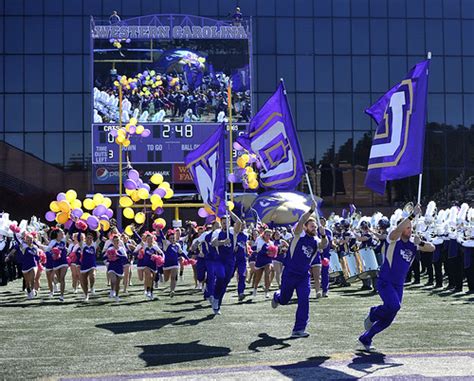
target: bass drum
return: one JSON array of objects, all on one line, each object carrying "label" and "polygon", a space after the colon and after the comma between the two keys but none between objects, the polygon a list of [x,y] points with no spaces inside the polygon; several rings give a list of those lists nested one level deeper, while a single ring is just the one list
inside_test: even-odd
[{"label": "bass drum", "polygon": [[329,261],[330,259],[329,268],[329,277],[331,278],[335,278],[343,273],[342,267],[339,261],[339,258],[337,252],[333,250],[330,251],[330,256]]},{"label": "bass drum", "polygon": [[358,280],[358,277],[361,271],[361,266],[359,256],[355,253],[349,253],[342,258],[342,264],[344,276],[347,282],[352,282]]},{"label": "bass drum", "polygon": [[358,277],[361,279],[366,279],[374,277],[378,274],[379,267],[375,253],[373,249],[369,248],[364,248],[359,250],[359,254],[362,264],[362,270]]}]

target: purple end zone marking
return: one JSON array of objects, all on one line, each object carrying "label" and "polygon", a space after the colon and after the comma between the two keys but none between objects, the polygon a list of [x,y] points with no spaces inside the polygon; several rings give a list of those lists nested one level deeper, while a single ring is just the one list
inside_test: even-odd
[{"label": "purple end zone marking", "polygon": [[[184,370],[177,370],[161,371],[154,373],[141,373],[122,375],[116,375],[84,377],[69,377],[59,378],[59,380],[72,381],[89,381],[98,380],[102,381],[123,380],[127,380],[139,378],[162,378],[195,375],[204,375],[221,374],[241,372],[253,372],[275,370],[273,371],[293,370],[309,368],[321,369],[321,375],[332,370],[321,366],[317,361],[309,361],[302,363],[277,365],[267,365],[243,366],[223,368]],[[473,376],[441,376],[429,377],[416,374],[408,375],[380,376],[382,377],[373,376],[369,377],[371,381],[385,381],[389,380],[402,381],[425,380],[447,381],[451,380],[456,381],[473,380]],[[399,358],[442,357],[449,357],[460,356],[474,358],[474,352],[451,352],[453,353],[401,354],[392,354],[392,356]],[[353,376],[340,374],[341,376],[332,375],[331,380],[354,380],[359,378]],[[328,360],[323,363],[328,365],[348,363],[349,360]],[[367,358],[358,358],[358,363],[372,363],[371,355],[367,353]],[[384,361],[395,359],[388,354]],[[383,353],[376,352],[371,354],[374,355]]]}]

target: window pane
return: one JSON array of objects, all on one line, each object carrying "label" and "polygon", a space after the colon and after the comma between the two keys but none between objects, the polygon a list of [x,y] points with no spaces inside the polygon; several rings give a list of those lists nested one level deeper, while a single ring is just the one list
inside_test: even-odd
[{"label": "window pane", "polygon": [[312,4],[308,4],[308,0],[295,0],[295,15],[298,16],[306,16],[304,17],[312,16],[312,9],[313,5]]},{"label": "window pane", "polygon": [[[285,82],[285,86],[288,91],[293,92],[295,91],[295,64],[294,66],[295,61],[294,56],[277,56],[277,78],[283,78]],[[297,70],[303,70],[303,68],[298,68],[297,66]]]},{"label": "window pane", "polygon": [[443,3],[443,16],[446,18],[459,18],[460,16],[460,0],[450,0],[446,1],[446,0]]},{"label": "window pane", "polygon": [[45,14],[54,15],[59,15],[63,13],[63,5],[61,0],[45,0]]},{"label": "window pane", "polygon": [[279,18],[277,25],[277,54],[290,54],[294,53],[294,46],[295,42],[294,35],[294,20],[286,18]]},{"label": "window pane", "polygon": [[352,64],[353,86],[353,91],[358,92],[370,91],[370,80],[369,61],[369,57],[352,56]]},{"label": "window pane", "polygon": [[370,19],[371,28],[370,26],[371,44],[371,50],[372,54],[386,54],[388,49],[387,44],[387,20],[379,19]]},{"label": "window pane", "polygon": [[343,163],[347,163],[352,164],[353,147],[352,134],[351,132],[336,132],[335,137],[335,144],[336,162]]},{"label": "window pane", "polygon": [[389,21],[389,38],[390,54],[406,54],[407,47],[406,46],[406,21],[404,20],[394,19]]},{"label": "window pane", "polygon": [[315,83],[316,91],[321,91],[323,92],[332,91],[333,85],[332,87],[333,77],[333,71],[332,58],[328,56],[315,56],[315,65],[314,69],[316,80],[315,78]]},{"label": "window pane", "polygon": [[297,67],[296,76],[296,87],[297,91],[306,91],[310,92],[314,91],[314,65],[312,56],[296,56],[296,69]]},{"label": "window pane", "polygon": [[444,61],[443,57],[434,55],[431,62],[429,70],[429,91],[436,92],[444,92]]},{"label": "window pane", "polygon": [[442,0],[432,0],[428,1],[425,1],[425,11],[426,17],[431,18],[441,18],[442,16]]},{"label": "window pane", "polygon": [[348,19],[333,19],[334,44],[334,53],[339,54],[350,54],[350,41],[351,43],[350,34],[350,25]]},{"label": "window pane", "polygon": [[394,56],[396,57],[390,57],[390,86],[392,86],[401,81],[405,76],[408,70],[407,71],[406,62],[406,57]]},{"label": "window pane", "polygon": [[26,134],[25,135],[25,151],[43,160],[44,150],[43,137],[43,133],[28,133]]},{"label": "window pane", "polygon": [[43,17],[25,17],[25,32],[27,37],[25,41],[25,53],[43,53]]},{"label": "window pane", "polygon": [[410,18],[423,18],[424,16],[424,0],[411,0],[408,2],[407,17]]},{"label": "window pane", "polygon": [[43,0],[25,0],[25,13],[28,14],[36,14],[38,15],[43,14]]},{"label": "window pane", "polygon": [[257,0],[257,14],[263,16],[274,16],[275,14],[275,0]]},{"label": "window pane", "polygon": [[430,167],[437,166],[444,166],[446,157],[446,144],[445,139],[446,139],[443,127],[439,125],[435,124],[428,124],[426,131],[425,154],[425,160]]},{"label": "window pane", "polygon": [[64,148],[65,154],[65,168],[71,170],[79,170],[83,169],[84,162],[83,143],[83,137],[82,133],[65,133],[65,141],[66,143]]},{"label": "window pane", "polygon": [[425,43],[424,38],[425,34],[424,25],[424,20],[407,20],[408,37],[409,35],[408,42],[408,54],[425,54]]},{"label": "window pane", "polygon": [[45,94],[44,97],[45,108],[44,106],[45,114],[44,113],[45,120],[45,127],[44,125],[46,131],[63,131],[63,95],[51,94]]},{"label": "window pane", "polygon": [[43,131],[43,94],[29,94],[25,96],[25,131]]},{"label": "window pane", "polygon": [[298,130],[315,130],[314,107],[314,94],[296,94],[297,105],[296,126]]},{"label": "window pane", "polygon": [[460,20],[444,20],[444,44],[445,54],[450,55],[457,55],[461,54],[461,41]]},{"label": "window pane", "polygon": [[468,55],[466,54],[473,55],[474,55],[474,43],[472,43],[472,36],[474,36],[474,20],[463,20],[462,22],[463,48],[463,54]]},{"label": "window pane", "polygon": [[274,56],[259,56],[258,61],[258,91],[260,92],[264,91],[273,92],[276,86],[276,61]]},{"label": "window pane", "polygon": [[[130,1],[122,1],[122,14],[124,18],[137,16],[141,14],[140,2]],[[181,0],[181,9],[182,13],[189,14],[199,14],[198,7],[199,3],[191,0]]]},{"label": "window pane", "polygon": [[5,53],[23,53],[24,30],[23,19],[22,17],[15,17],[11,16],[5,18],[4,29]]},{"label": "window pane", "polygon": [[334,0],[332,1],[333,5],[333,16],[342,17],[349,17],[350,15],[350,1],[348,0]]},{"label": "window pane", "polygon": [[301,143],[301,148],[305,162],[311,161],[315,161],[316,154],[315,149],[315,134],[314,132],[302,131],[298,131],[298,136],[299,140]]},{"label": "window pane", "polygon": [[64,67],[67,69],[64,73],[64,90],[67,92],[82,92],[82,57],[78,55],[74,56],[64,56]]},{"label": "window pane", "polygon": [[[294,1],[290,2],[290,3],[282,1],[277,1],[275,2],[276,8],[276,15],[278,16],[293,17],[294,15],[294,8],[293,3]],[[307,4],[307,8],[308,6],[310,13],[311,11],[311,4]]]},{"label": "window pane", "polygon": [[351,3],[351,7],[352,17],[365,17],[369,16],[369,1],[367,0],[352,0]]},{"label": "window pane", "polygon": [[8,55],[4,57],[5,59],[5,92],[23,92],[24,81],[23,80],[24,67],[23,60],[23,56],[12,55],[10,56]]},{"label": "window pane", "polygon": [[44,92],[43,73],[43,56],[33,55],[35,56],[25,56],[25,64],[27,68],[24,74],[25,76],[25,92]]},{"label": "window pane", "polygon": [[90,73],[90,64],[89,59],[90,61],[90,56],[88,55],[84,55],[83,58],[83,69],[84,73],[83,80],[83,90],[81,91],[87,92],[91,91],[90,90],[91,86],[90,80],[91,82]]},{"label": "window pane", "polygon": [[[3,94],[0,94],[0,134],[3,134],[5,125],[4,116],[5,118],[4,109],[4,98],[5,98]],[[4,138],[2,137],[4,136],[0,135],[0,139]]]},{"label": "window pane", "polygon": [[388,85],[387,81],[388,77],[388,68],[387,57],[372,57],[371,60],[372,75],[371,82],[373,92],[384,92],[388,90]]},{"label": "window pane", "polygon": [[63,49],[63,29],[62,18],[58,17],[45,17],[45,40],[47,43],[44,47],[45,53],[62,53]]},{"label": "window pane", "polygon": [[315,111],[316,115],[315,119],[316,125],[316,129],[321,130],[333,130],[333,98],[332,94],[315,94]]},{"label": "window pane", "polygon": [[400,17],[404,18],[406,16],[405,1],[406,0],[390,0],[388,3],[388,9],[389,17],[396,18],[396,17]]},{"label": "window pane", "polygon": [[316,132],[316,149],[317,153],[316,160],[317,162],[324,161],[331,163],[334,161],[334,136],[333,132]]},{"label": "window pane", "polygon": [[474,17],[474,3],[470,0],[461,0],[462,12],[462,16],[465,18],[469,18],[473,19]]},{"label": "window pane", "polygon": [[449,154],[447,157],[447,166],[464,166],[464,145],[459,143],[464,142],[464,129],[460,128],[454,128],[448,125],[446,134],[447,144]]},{"label": "window pane", "polygon": [[386,0],[370,0],[370,14],[371,16],[380,17],[387,17],[387,9]]},{"label": "window pane", "polygon": [[314,2],[314,8],[315,16],[331,16],[332,9],[331,8],[331,4],[332,0],[319,0]]},{"label": "window pane", "polygon": [[349,56],[334,56],[334,71],[336,75],[334,77],[334,91],[351,91],[351,60]]},{"label": "window pane", "polygon": [[462,72],[461,67],[461,58],[455,57],[445,57],[445,76],[446,92],[461,92],[462,86],[462,80],[461,76]]},{"label": "window pane", "polygon": [[271,18],[259,18],[257,24],[257,41],[258,53],[263,54],[274,54],[276,45],[275,40],[275,19]]},{"label": "window pane", "polygon": [[464,94],[464,125],[469,128],[473,127],[474,125],[474,94]]},{"label": "window pane", "polygon": [[446,124],[454,126],[462,125],[463,121],[462,120],[462,95],[457,95],[451,94],[446,96]]},{"label": "window pane", "polygon": [[369,43],[370,39],[369,34],[369,24],[368,19],[352,19],[352,54],[369,54]]},{"label": "window pane", "polygon": [[444,55],[443,40],[443,34],[442,30],[443,26],[441,20],[426,20],[426,49],[433,52],[434,56],[439,55]]},{"label": "window pane", "polygon": [[315,46],[315,54],[332,54],[332,29],[331,20],[325,19],[316,19],[314,25],[315,34],[314,38]]},{"label": "window pane", "polygon": [[354,121],[353,128],[359,130],[369,131],[371,127],[371,121],[369,116],[365,114],[365,110],[370,106],[370,98],[369,94],[353,94],[353,117]]},{"label": "window pane", "polygon": [[9,131],[14,132],[23,131],[24,124],[23,113],[24,108],[23,101],[23,95],[13,94],[5,94],[5,131]]},{"label": "window pane", "polygon": [[354,165],[361,166],[365,168],[367,167],[368,160],[372,143],[372,135],[370,131],[354,131]]},{"label": "window pane", "polygon": [[335,94],[334,98],[335,106],[334,112],[335,114],[335,130],[352,130],[352,111],[351,94]]},{"label": "window pane", "polygon": [[470,129],[466,131],[466,158],[467,164],[471,169],[471,171],[474,167],[474,150],[471,149],[474,145],[474,127],[471,127]]},{"label": "window pane", "polygon": [[83,38],[82,23],[82,19],[79,17],[67,17],[63,19],[64,27],[64,33],[66,37],[64,44],[64,53],[82,53]]},{"label": "window pane", "polygon": [[45,92],[63,92],[63,73],[62,56],[45,56],[45,68],[44,66],[45,74]]},{"label": "window pane", "polygon": [[445,124],[445,111],[444,96],[440,94],[428,94],[428,122],[432,123]]},{"label": "window pane", "polygon": [[162,12],[161,9],[161,3],[156,1],[157,0],[142,0],[141,3],[142,14],[158,14]]},{"label": "window pane", "polygon": [[23,150],[24,148],[24,143],[23,138],[24,140],[24,135],[20,133],[6,133],[5,136],[5,142],[19,149]]},{"label": "window pane", "polygon": [[64,96],[65,130],[68,131],[82,131],[83,127],[82,114],[83,116],[82,107],[82,96],[79,94],[66,94]]},{"label": "window pane", "polygon": [[89,168],[91,163],[91,134],[89,133],[84,133],[84,155],[85,163],[84,167],[87,168]]},{"label": "window pane", "polygon": [[45,161],[55,165],[63,167],[63,134],[55,133],[45,133],[45,151],[44,153]]},{"label": "window pane", "polygon": [[304,18],[302,19],[298,19],[295,26],[296,28],[296,54],[313,54],[313,20]]}]

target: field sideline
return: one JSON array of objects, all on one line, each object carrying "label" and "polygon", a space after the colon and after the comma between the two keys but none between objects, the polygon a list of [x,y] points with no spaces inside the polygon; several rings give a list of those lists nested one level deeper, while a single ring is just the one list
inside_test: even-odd
[{"label": "field sideline", "polygon": [[[311,320],[308,328],[311,338],[295,340],[288,339],[294,320],[295,304],[273,310],[261,291],[253,301],[250,297],[239,304],[233,281],[222,305],[222,315],[214,316],[208,303],[202,300],[201,294],[193,290],[191,270],[186,268],[184,281],[179,282],[175,298],[170,299],[166,288],[160,287],[157,293],[159,300],[147,302],[140,285],[131,286],[130,294],[117,303],[107,298],[104,271],[98,273],[98,295],[85,304],[81,300],[81,294],[67,293],[65,303],[48,299],[44,289],[34,301],[28,301],[20,291],[21,284],[17,281],[0,288],[0,379],[32,378],[85,377],[89,375],[109,375],[116,380],[118,375],[140,377],[201,379],[308,378],[304,370],[320,371],[320,379],[336,379],[366,376],[384,376],[388,364],[403,364],[388,366],[393,372],[432,371],[434,376],[440,366],[455,372],[451,377],[474,377],[473,363],[474,353],[474,296],[431,291],[418,286],[407,286],[403,306],[394,324],[373,342],[380,353],[369,355],[357,352],[357,338],[363,327],[362,322],[370,306],[378,303],[380,299],[359,290],[360,282],[348,288],[337,288],[331,291],[330,298],[310,301]],[[354,362],[360,366],[350,367]]]}]

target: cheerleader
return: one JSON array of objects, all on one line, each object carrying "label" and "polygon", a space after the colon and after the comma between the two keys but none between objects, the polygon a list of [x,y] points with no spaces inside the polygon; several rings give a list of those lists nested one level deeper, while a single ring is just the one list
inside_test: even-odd
[{"label": "cheerleader", "polygon": [[196,273],[197,289],[203,290],[204,286],[203,286],[206,279],[206,266],[204,253],[202,249],[202,243],[199,238],[201,237],[204,232],[204,227],[198,227],[197,232],[193,238],[190,250],[192,256],[196,261],[195,265],[192,266]]},{"label": "cheerleader", "polygon": [[178,259],[179,257],[183,257],[188,260],[190,259],[187,256],[183,251],[180,244],[177,242],[178,234],[174,230],[170,229],[166,234],[166,238],[163,242],[164,260],[163,270],[164,272],[164,282],[170,281],[170,298],[174,297],[177,279],[178,269],[180,266]]},{"label": "cheerleader", "polygon": [[253,280],[255,272],[256,254],[257,256],[256,242],[259,236],[259,233],[257,229],[253,229],[251,234],[251,238],[249,241],[249,272],[248,276],[247,283],[251,283]]},{"label": "cheerleader", "polygon": [[[134,230],[134,235],[137,237],[140,244],[136,246],[133,252],[134,256],[135,259],[136,257],[136,264],[137,276],[140,282],[144,282],[145,257],[144,252],[144,251],[140,249],[145,246],[146,235],[144,234],[140,239],[140,236]],[[145,285],[145,295],[147,294]]]},{"label": "cheerleader", "polygon": [[263,233],[262,236],[257,239],[257,245],[256,249],[257,253],[255,267],[255,274],[253,288],[253,296],[255,297],[257,294],[257,290],[262,277],[264,275],[265,298],[270,298],[269,292],[270,282],[270,273],[272,266],[272,252],[268,250],[272,246],[274,246],[271,240],[272,230],[266,228]]},{"label": "cheerleader", "polygon": [[66,241],[64,233],[62,229],[56,227],[51,229],[50,236],[50,241],[46,251],[50,251],[52,254],[54,275],[56,276],[60,284],[60,294],[59,299],[62,303],[64,301],[65,283],[65,279],[68,267],[66,245]]},{"label": "cheerleader", "polygon": [[[238,300],[241,301],[245,298],[245,283],[247,272],[246,273],[247,267],[248,245],[248,235],[244,231],[240,231],[237,235],[236,239],[235,254],[235,267],[234,271],[237,275],[237,284]],[[245,222],[242,222],[242,230],[245,229]]]},{"label": "cheerleader", "polygon": [[18,247],[22,254],[21,264],[22,272],[25,283],[27,294],[27,299],[33,299],[35,295],[34,290],[34,282],[37,269],[38,265],[38,250],[34,243],[34,236],[30,233],[26,233],[21,241],[14,233],[14,238],[18,245]]},{"label": "cheerleader", "polygon": [[79,236],[81,249],[80,260],[80,281],[84,296],[84,301],[87,302],[90,294],[95,295],[95,291],[94,287],[96,278],[96,262],[97,248],[99,243],[97,231],[87,231],[85,238],[85,242],[82,241],[82,232]]},{"label": "cheerleader", "polygon": [[80,256],[81,252],[78,237],[79,232],[72,234],[72,242],[69,247],[69,251],[68,256],[69,267],[71,271],[73,292],[76,294],[78,288],[80,284]]},{"label": "cheerleader", "polygon": [[281,238],[281,233],[277,230],[275,230],[272,236],[273,244],[278,247],[278,253],[276,257],[272,262],[275,277],[279,288],[281,284],[281,276],[283,268],[286,252],[288,245],[286,241]]},{"label": "cheerleader", "polygon": [[38,268],[35,277],[34,281],[34,285],[35,295],[39,292],[41,284],[41,276],[44,271],[44,266],[46,262],[46,256],[43,250],[38,250]]},{"label": "cheerleader", "polygon": [[121,241],[119,235],[115,234],[111,238],[113,245],[109,247],[104,255],[104,259],[106,258],[108,263],[107,266],[107,273],[109,277],[110,281],[110,289],[109,298],[115,298],[115,301],[120,302],[119,294],[120,288],[120,283],[123,277],[124,273],[124,265],[127,261],[127,254]]},{"label": "cheerleader", "polygon": [[[158,263],[162,260],[163,253],[154,240],[154,236],[150,232],[146,232],[143,236],[144,240],[144,244],[143,242],[136,247],[135,253],[138,253],[138,259],[142,255],[143,263],[144,286],[145,292],[145,296],[150,300],[154,300],[153,290],[153,286],[155,274],[157,271],[157,261]],[[158,259],[159,256],[161,259]]]},{"label": "cheerleader", "polygon": [[124,266],[123,294],[128,295],[127,287],[131,284],[131,277],[133,265],[134,253],[136,246],[135,242],[128,237],[125,233],[122,237],[123,242],[126,249],[127,256],[127,260]]}]

